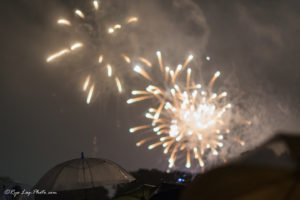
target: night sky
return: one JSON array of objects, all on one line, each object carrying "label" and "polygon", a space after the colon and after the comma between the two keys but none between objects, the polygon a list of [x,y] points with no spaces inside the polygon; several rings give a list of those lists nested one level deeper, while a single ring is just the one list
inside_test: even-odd
[{"label": "night sky", "polygon": [[[0,176],[7,176],[24,183],[34,184],[48,169],[61,162],[78,157],[82,151],[88,156],[106,158],[116,162],[129,171],[141,168],[157,168],[163,170],[167,169],[166,156],[161,155],[161,149],[148,151],[146,146],[137,148],[135,145],[137,138],[129,134],[128,129],[142,119],[143,107],[126,105],[129,90],[120,96],[115,92],[110,92],[111,85],[106,85],[90,105],[85,104],[85,98],[79,91],[80,72],[72,73],[72,66],[79,68],[76,64],[62,60],[53,65],[46,64],[46,59],[49,54],[60,48],[62,40],[55,24],[56,19],[63,13],[72,11],[79,1],[73,0],[19,0],[13,1],[1,0],[1,40],[0,117]],[[211,56],[213,61],[212,67],[216,67],[223,72],[226,85],[230,86],[233,94],[247,106],[247,117],[254,122],[253,127],[248,130],[246,138],[252,148],[279,130],[296,132],[300,132],[300,62],[299,58],[300,50],[300,1],[269,1],[224,1],[216,3],[209,0],[159,0],[129,0],[114,12],[137,14],[141,20],[131,35],[128,46],[119,48],[125,49],[132,48],[131,53],[153,56],[157,47],[167,53],[167,57],[174,63],[185,58],[190,51],[196,56]],[[126,75],[128,70],[123,69],[122,76],[124,80],[134,78]],[[182,58],[172,60],[172,56],[177,57],[183,54]]]}]

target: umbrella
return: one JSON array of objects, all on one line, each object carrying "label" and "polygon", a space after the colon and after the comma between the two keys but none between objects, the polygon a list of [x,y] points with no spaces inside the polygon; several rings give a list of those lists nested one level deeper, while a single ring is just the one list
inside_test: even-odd
[{"label": "umbrella", "polygon": [[300,199],[300,172],[299,168],[300,160],[300,137],[295,135],[279,135],[247,155],[243,158],[230,164],[217,168],[197,177],[188,188],[184,191],[181,200],[193,200],[200,199],[204,200],[211,199],[215,199],[254,200],[293,200]]},{"label": "umbrella", "polygon": [[[101,187],[106,185],[126,183],[130,182],[135,180],[128,172],[114,162],[105,159],[91,158],[85,158],[82,152],[81,158],[77,159],[70,160],[62,163],[49,170],[38,182],[34,188],[37,189],[49,191],[61,191],[60,193],[79,193],[83,192],[86,193],[89,191],[94,191],[96,187]],[[36,195],[39,196],[43,196],[42,199],[46,199],[44,195]],[[56,196],[54,195],[46,195],[49,196]]]},{"label": "umbrella", "polygon": [[148,200],[151,194],[154,192],[157,187],[152,185],[144,184],[145,185],[141,185],[136,188],[133,189],[113,199],[114,200]]}]

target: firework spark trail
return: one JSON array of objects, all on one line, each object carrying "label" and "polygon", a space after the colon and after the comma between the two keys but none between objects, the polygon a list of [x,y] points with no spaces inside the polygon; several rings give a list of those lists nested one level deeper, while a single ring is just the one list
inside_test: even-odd
[{"label": "firework spark trail", "polygon": [[[60,18],[56,21],[58,25],[63,26],[69,28],[71,33],[76,32],[81,32],[87,36],[92,35],[90,32],[83,32],[82,27],[94,27],[91,21],[94,16],[103,9],[103,1],[97,0],[93,0],[91,3],[92,12],[88,11],[85,12],[79,9],[74,9],[74,16],[81,20],[79,21],[72,22],[68,19]],[[109,63],[108,58],[103,56],[108,52],[114,52],[114,49],[105,48],[105,50],[100,50],[97,58],[99,65],[103,65],[106,69],[106,73],[107,77],[114,79],[117,91],[120,93],[123,91],[122,82],[117,74],[121,70],[117,70],[114,66]],[[124,19],[122,23],[118,23],[108,26],[104,21],[104,25],[99,22],[95,20],[96,26],[100,26],[97,28],[92,28],[95,33],[94,35],[104,35],[112,35],[127,25],[138,22],[139,18],[135,16],[131,16],[125,19]],[[95,91],[97,79],[100,79],[92,72],[90,72],[85,76],[85,80],[82,84],[83,91],[86,93],[86,103],[88,104],[92,101]],[[49,56],[46,60],[48,63],[53,62],[60,58],[78,50],[85,45],[83,42],[79,41],[70,45],[70,47],[64,48]],[[120,54],[128,64],[131,62],[129,57],[124,54]],[[104,34],[99,34],[98,31],[104,31]],[[93,38],[89,38],[94,41],[92,43],[96,45]],[[148,62],[145,59],[144,62]]]},{"label": "firework spark trail", "polygon": [[[225,139],[234,141],[244,146],[244,141],[236,137],[230,138],[229,136],[231,124],[226,123],[225,113],[232,108],[231,104],[226,102],[227,91],[219,94],[213,92],[213,85],[221,73],[217,71],[210,80],[207,88],[203,88],[201,84],[195,84],[191,79],[192,72],[191,68],[187,68],[188,64],[193,60],[193,55],[188,56],[183,65],[178,65],[174,70],[169,67],[164,67],[162,59],[161,52],[157,50],[158,67],[161,72],[163,72],[164,86],[160,87],[155,76],[151,77],[148,72],[140,66],[136,65],[133,70],[152,83],[143,90],[134,90],[131,92],[134,97],[127,100],[128,104],[139,102],[146,100],[152,100],[153,106],[148,109],[145,117],[151,120],[151,124],[134,127],[129,130],[132,133],[139,131],[144,131],[151,128],[155,134],[138,142],[137,146],[150,142],[148,149],[153,149],[159,146],[163,146],[165,154],[169,153],[169,168],[174,167],[176,160],[182,152],[186,151],[186,168],[190,168],[195,161],[203,168],[205,157],[210,154],[217,156],[224,145],[223,140]],[[147,60],[139,59],[148,67],[153,65]],[[181,75],[186,72],[185,82]],[[247,120],[246,123],[251,124]]]}]

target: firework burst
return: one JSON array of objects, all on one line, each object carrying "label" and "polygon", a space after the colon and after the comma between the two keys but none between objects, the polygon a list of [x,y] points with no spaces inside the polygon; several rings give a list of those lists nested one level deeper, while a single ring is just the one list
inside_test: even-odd
[{"label": "firework burst", "polygon": [[[83,48],[92,52],[91,54],[86,54],[89,56],[93,56],[95,57],[85,59],[94,61],[92,66],[84,66],[81,70],[85,74],[83,80],[80,81],[81,87],[86,96],[86,103],[89,104],[92,100],[95,91],[96,85],[102,85],[97,83],[99,79],[105,79],[104,75],[111,79],[114,83],[119,93],[123,91],[121,81],[117,73],[119,71],[117,67],[112,64],[113,60],[118,60],[119,57],[123,58],[126,62],[130,62],[130,59],[124,54],[119,52],[113,44],[116,40],[115,36],[127,31],[121,31],[125,27],[138,21],[137,16],[131,16],[122,20],[119,20],[120,23],[107,24],[106,19],[113,18],[115,23],[116,16],[104,9],[111,4],[98,0],[91,1],[91,2],[89,10],[83,11],[79,9],[75,9],[73,13],[73,20],[62,18],[57,19],[57,23],[58,25],[68,29],[72,36],[78,37],[78,39],[67,47],[63,48],[49,56],[46,60],[48,63],[56,61],[61,57],[66,56],[69,54],[74,53],[74,55]],[[103,70],[99,70],[100,67]]]},{"label": "firework burst", "polygon": [[[226,99],[228,92],[224,91],[218,94],[213,92],[214,83],[221,73],[217,71],[206,86],[196,83],[192,79],[192,69],[187,67],[194,57],[191,55],[186,59],[183,65],[179,65],[173,69],[170,67],[164,67],[162,59],[161,52],[158,51],[157,54],[159,71],[162,75],[163,83],[153,77],[144,69],[140,66],[136,65],[133,70],[152,83],[143,90],[132,90],[133,97],[127,100],[127,104],[148,100],[152,103],[145,116],[152,123],[135,127],[128,130],[132,133],[152,129],[153,135],[139,141],[136,145],[148,144],[148,149],[153,149],[162,145],[165,154],[169,154],[169,168],[174,167],[176,160],[184,153],[186,162],[186,168],[190,168],[193,163],[198,163],[200,167],[204,167],[205,163],[205,158],[209,155],[218,155],[224,145],[223,140],[232,140],[244,146],[244,142],[238,138],[230,135],[231,122],[226,115],[233,106]],[[148,68],[153,66],[151,63],[143,58],[141,61],[145,63]],[[242,123],[250,124],[249,120]],[[186,76],[182,76],[185,72]]]}]

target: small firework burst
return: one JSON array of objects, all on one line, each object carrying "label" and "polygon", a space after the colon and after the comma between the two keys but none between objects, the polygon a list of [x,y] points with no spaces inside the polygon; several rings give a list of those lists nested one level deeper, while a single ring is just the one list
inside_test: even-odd
[{"label": "small firework burst", "polygon": [[[126,17],[126,18],[118,21],[118,23],[108,24],[110,23],[108,19],[112,18],[115,23],[117,17],[105,8],[111,5],[105,1],[93,0],[88,10],[83,11],[79,9],[74,9],[73,14],[73,20],[62,18],[57,19],[57,24],[67,29],[72,36],[72,38],[77,37],[79,38],[67,47],[63,48],[47,57],[46,61],[49,63],[57,60],[61,57],[66,56],[69,54],[78,55],[81,49],[93,52],[89,54],[86,54],[85,63],[92,63],[94,64],[84,64],[93,66],[83,66],[80,70],[84,76],[83,80],[80,80],[81,87],[86,96],[86,103],[89,104],[94,96],[95,88],[102,84],[96,83],[101,81],[103,85],[103,80],[106,76],[113,81],[119,94],[123,91],[122,82],[118,73],[122,70],[118,69],[118,65],[113,65],[112,61],[123,57],[126,62],[130,62],[124,58],[130,59],[124,54],[119,52],[113,43],[120,37],[118,34],[124,35],[127,31],[121,31],[126,27],[137,22],[138,18],[135,16]],[[102,71],[98,69],[102,67]],[[91,59],[95,62],[90,62]]]}]

